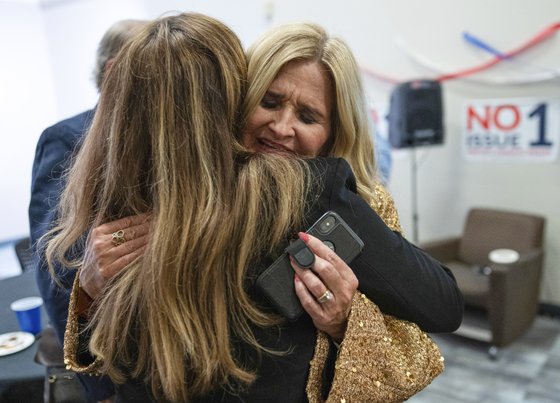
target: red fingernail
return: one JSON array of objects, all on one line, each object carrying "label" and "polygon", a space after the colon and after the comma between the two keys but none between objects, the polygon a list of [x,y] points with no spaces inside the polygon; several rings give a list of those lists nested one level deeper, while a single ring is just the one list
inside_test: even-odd
[{"label": "red fingernail", "polygon": [[297,274],[294,276],[294,278],[296,282],[300,282],[301,280]]},{"label": "red fingernail", "polygon": [[306,243],[309,241],[309,235],[307,233],[303,232],[299,232],[298,235],[300,239]]}]

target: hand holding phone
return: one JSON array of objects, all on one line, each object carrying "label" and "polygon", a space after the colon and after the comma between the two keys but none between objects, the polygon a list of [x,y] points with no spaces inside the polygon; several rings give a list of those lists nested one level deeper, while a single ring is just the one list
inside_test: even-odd
[{"label": "hand holding phone", "polygon": [[[256,280],[256,286],[280,314],[291,321],[297,320],[304,311],[294,289],[294,271],[290,264],[288,252],[284,252],[279,258],[272,263]],[[307,233],[318,238],[341,258],[344,262],[349,263],[362,251],[364,245],[362,241],[341,217],[333,211],[328,211],[315,223],[310,228]],[[297,250],[292,255],[299,253],[307,254],[301,246],[296,246]],[[295,259],[298,265],[303,266]],[[312,268],[312,263],[307,267]]]}]

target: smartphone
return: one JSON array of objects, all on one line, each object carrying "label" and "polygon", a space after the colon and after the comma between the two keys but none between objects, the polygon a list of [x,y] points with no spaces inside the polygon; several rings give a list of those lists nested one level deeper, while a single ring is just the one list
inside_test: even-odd
[{"label": "smartphone", "polygon": [[[272,305],[276,311],[290,321],[296,321],[304,311],[295,292],[294,285],[294,270],[291,266],[288,253],[286,251],[280,256],[256,279],[256,287]],[[328,211],[315,222],[306,232],[320,239],[344,261],[349,263],[363,251],[364,243],[338,214],[333,211]]]}]

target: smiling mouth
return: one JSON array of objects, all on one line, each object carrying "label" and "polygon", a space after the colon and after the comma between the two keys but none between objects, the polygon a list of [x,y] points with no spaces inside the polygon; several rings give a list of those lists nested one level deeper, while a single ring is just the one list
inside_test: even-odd
[{"label": "smiling mouth", "polygon": [[275,143],[263,138],[258,138],[257,141],[261,150],[267,152],[288,153],[292,153],[294,152],[290,149],[282,145]]}]

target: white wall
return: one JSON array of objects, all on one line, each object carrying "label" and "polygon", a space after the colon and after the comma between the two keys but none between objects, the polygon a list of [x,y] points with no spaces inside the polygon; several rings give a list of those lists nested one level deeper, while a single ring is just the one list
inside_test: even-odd
[{"label": "white wall", "polygon": [[0,150],[1,193],[0,204],[0,241],[27,234],[27,207],[29,196],[31,169],[37,137],[48,122],[52,122],[56,114],[56,104],[55,89],[52,75],[50,55],[47,51],[47,40],[43,16],[37,5],[10,3],[0,3],[0,52],[2,59],[0,66],[0,135],[2,143]]},{"label": "white wall", "polygon": [[[366,2],[359,0],[285,0],[281,1],[247,0],[233,2],[225,0],[158,1],[140,0],[113,1],[105,0],[81,0],[46,3],[41,7],[0,0],[0,33],[4,34],[0,47],[6,61],[0,65],[1,109],[0,133],[9,146],[1,149],[2,190],[6,192],[0,206],[0,240],[26,233],[29,178],[34,145],[42,129],[58,120],[90,107],[95,103],[96,93],[90,79],[96,45],[104,30],[113,22],[122,18],[153,18],[169,10],[198,11],[220,18],[237,32],[245,45],[249,45],[268,25],[297,20],[315,21],[347,40],[362,66],[404,80],[436,76],[433,72],[415,63],[395,44],[398,37],[411,49],[448,71],[456,71],[488,60],[488,55],[465,44],[460,34],[465,30],[486,39],[501,50],[513,49],[560,17],[560,3],[556,0],[472,0],[468,1],[426,0],[373,0]],[[556,206],[560,200],[559,161],[547,164],[465,162],[461,153],[460,120],[462,103],[466,100],[481,98],[555,97],[559,95],[560,81],[518,86],[500,86],[484,85],[463,80],[446,82],[444,86],[446,136],[444,145],[424,148],[418,154],[420,165],[418,174],[419,224],[420,242],[460,233],[467,209],[473,206],[490,206],[541,213],[547,217],[547,251],[542,296],[543,301],[560,304],[560,221]],[[394,162],[391,190],[395,198],[406,233],[412,237],[410,151],[393,151]],[[557,35],[524,55],[521,59],[532,64],[560,68],[559,39]],[[375,105],[387,105],[392,83],[365,76],[366,88]],[[493,79],[524,76],[529,71],[514,62],[503,64],[473,78]]]},{"label": "white wall", "polygon": [[97,92],[93,78],[92,72],[95,62],[95,54],[99,41],[107,29],[116,21],[122,19],[137,19],[148,18],[147,13],[141,3],[135,0],[73,0],[61,1],[51,0],[41,7],[45,25],[45,32],[47,40],[47,50],[50,56],[52,69],[52,75],[50,79],[56,88],[57,116],[52,122],[71,116],[94,106],[97,99]]}]

